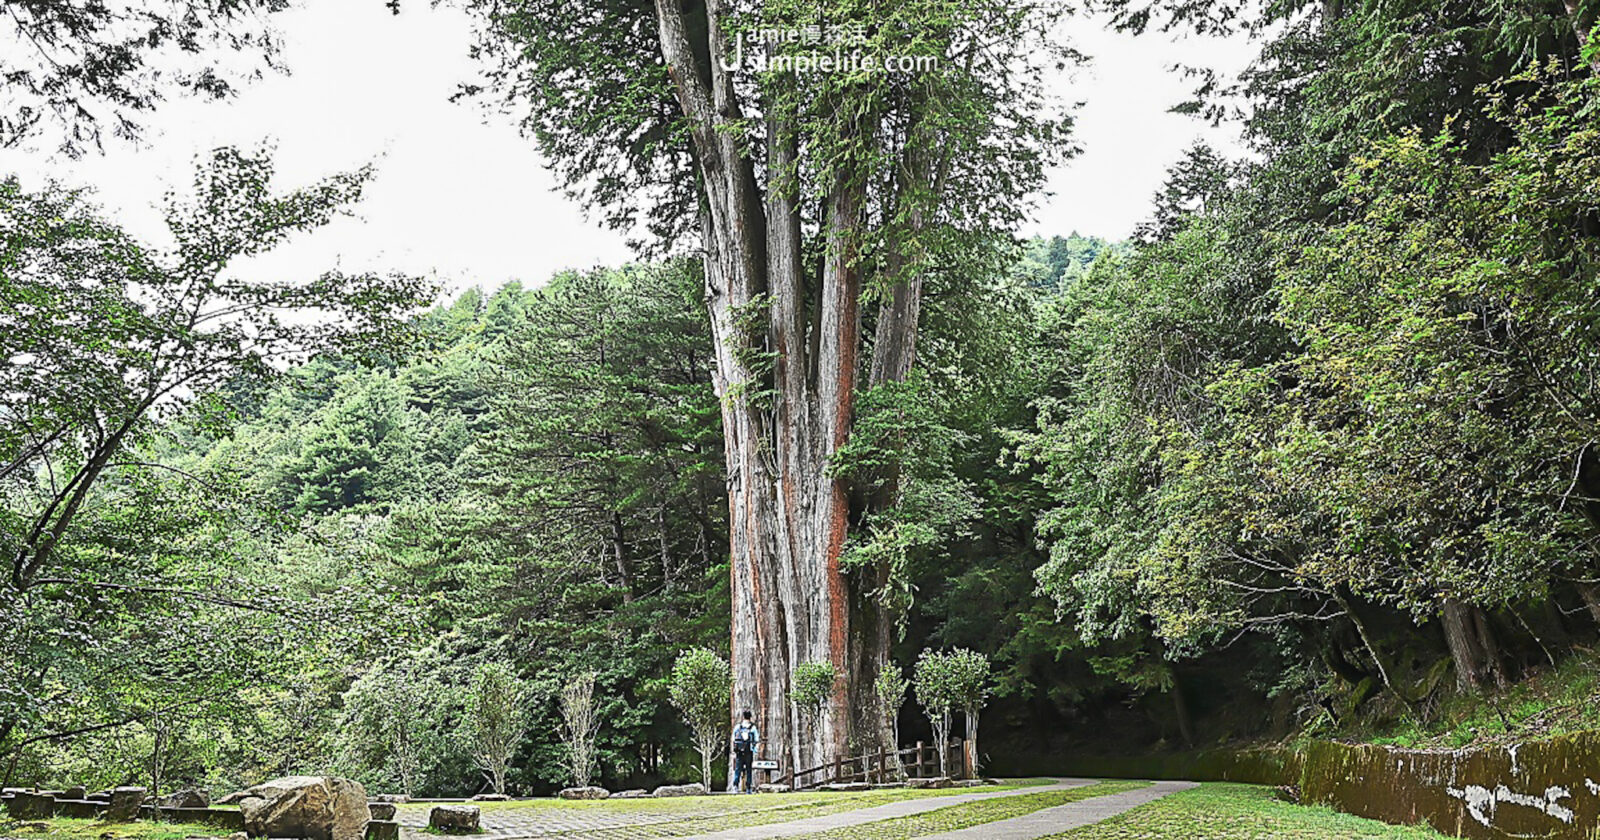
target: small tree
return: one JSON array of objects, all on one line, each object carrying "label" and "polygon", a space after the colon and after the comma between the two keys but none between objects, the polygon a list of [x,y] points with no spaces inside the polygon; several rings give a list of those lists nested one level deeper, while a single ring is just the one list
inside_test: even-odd
[{"label": "small tree", "polygon": [[695,748],[701,757],[702,781],[708,791],[712,787],[711,766],[713,756],[719,756],[728,736],[732,681],[729,663],[711,650],[697,648],[681,652],[673,666],[669,686],[670,700],[683,714],[693,736]]},{"label": "small tree", "polygon": [[792,674],[790,698],[797,710],[797,717],[802,723],[803,730],[811,728],[826,709],[827,701],[832,694],[838,676],[833,664],[826,662],[806,662],[797,666]]},{"label": "small tree", "polygon": [[565,743],[569,768],[575,787],[588,787],[595,774],[595,741],[600,722],[594,698],[594,689],[597,675],[593,672],[585,672],[572,679],[562,689],[560,707],[562,719],[561,735]]},{"label": "small tree", "polygon": [[985,655],[968,649],[958,648],[948,654],[952,697],[955,705],[961,709],[965,720],[966,745],[972,757],[972,769],[975,775],[979,758],[977,737],[980,711],[988,699],[989,691],[990,662]]},{"label": "small tree", "polygon": [[873,689],[876,722],[882,747],[893,756],[896,775],[904,776],[903,769],[899,760],[898,714],[904,702],[908,684],[902,668],[894,663],[886,663],[878,672],[874,680]]},{"label": "small tree", "polygon": [[951,655],[940,651],[924,650],[919,656],[914,668],[914,679],[916,695],[932,726],[938,754],[941,775],[948,776],[947,758],[948,744],[952,723],[952,712],[957,702]]},{"label": "small tree", "polygon": [[479,668],[468,705],[467,722],[470,748],[478,767],[488,778],[496,794],[504,794],[506,776],[517,747],[524,735],[526,724],[526,689],[508,667],[500,663],[486,663]]}]

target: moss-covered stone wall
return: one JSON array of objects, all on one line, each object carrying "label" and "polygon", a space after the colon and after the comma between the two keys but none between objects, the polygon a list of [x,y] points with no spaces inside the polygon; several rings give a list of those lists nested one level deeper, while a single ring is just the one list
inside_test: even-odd
[{"label": "moss-covered stone wall", "polygon": [[1091,776],[1239,782],[1298,787],[1301,801],[1393,823],[1412,824],[1425,822],[1448,835],[1485,840],[1532,837],[1579,840],[1600,840],[1600,732],[1589,732],[1510,746],[1447,751],[1409,750],[1391,747],[1315,742],[1303,751],[1284,749],[1218,750],[1161,756],[1086,758],[1071,762],[1070,773]]}]

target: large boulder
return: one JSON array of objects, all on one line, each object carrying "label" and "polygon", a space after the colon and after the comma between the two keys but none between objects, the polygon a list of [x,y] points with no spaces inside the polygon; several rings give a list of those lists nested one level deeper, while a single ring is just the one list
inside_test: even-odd
[{"label": "large boulder", "polygon": [[584,787],[574,787],[562,789],[557,794],[559,798],[567,800],[600,800],[609,798],[611,794],[607,789],[595,786],[586,786]]},{"label": "large boulder", "polygon": [[374,819],[368,823],[367,829],[366,840],[400,840],[400,827],[398,823],[391,820]]},{"label": "large boulder", "polygon": [[104,813],[105,820],[109,822],[128,822],[138,818],[139,810],[146,796],[146,788],[129,786],[114,788],[111,792],[110,801]]},{"label": "large boulder", "polygon": [[657,787],[653,792],[653,797],[671,797],[705,795],[706,789],[700,782],[682,785],[666,785]]},{"label": "large boulder", "polygon": [[458,834],[478,833],[480,829],[480,810],[477,806],[463,805],[440,805],[431,809],[429,817],[429,828],[442,833]]},{"label": "large boulder", "polygon": [[372,820],[390,821],[394,819],[397,809],[395,804],[388,802],[369,802],[369,811]]},{"label": "large boulder", "polygon": [[252,837],[291,837],[309,840],[363,840],[370,817],[366,792],[359,782],[335,777],[292,776],[273,780],[230,795],[219,801],[223,803],[237,802],[244,818],[246,832]]},{"label": "large boulder", "polygon": [[205,808],[210,806],[210,797],[208,791],[197,789],[185,789],[160,798],[157,804],[164,808]]}]

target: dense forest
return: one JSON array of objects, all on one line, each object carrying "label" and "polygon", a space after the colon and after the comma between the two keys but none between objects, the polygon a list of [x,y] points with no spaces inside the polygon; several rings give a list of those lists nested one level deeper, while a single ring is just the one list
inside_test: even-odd
[{"label": "dense forest", "polygon": [[[1254,29],[1262,52],[1238,81],[1207,77],[1187,111],[1241,124],[1251,152],[1240,160],[1197,146],[1173,169],[1146,223],[1125,243],[1077,235],[1018,240],[1015,214],[989,204],[1024,200],[1047,159],[1068,154],[1065,128],[1038,125],[934,198],[967,210],[921,226],[921,186],[853,238],[823,230],[839,214],[795,211],[798,274],[828,275],[847,241],[878,267],[861,288],[853,411],[816,477],[849,488],[850,529],[838,557],[892,663],[908,668],[925,648],[971,648],[995,663],[983,758],[995,773],[1064,768],[1070,756],[1334,736],[1467,742],[1592,725],[1600,592],[1600,8],[1592,3],[1326,2],[1314,5],[1108,4],[1125,28]],[[0,546],[8,560],[0,601],[0,772],[7,782],[237,786],[296,771],[334,771],[387,791],[469,796],[487,785],[471,746],[472,703],[502,665],[515,677],[529,717],[506,783],[515,792],[549,792],[569,780],[559,716],[562,686],[592,673],[598,700],[597,779],[624,786],[691,778],[698,763],[666,682],[680,650],[730,651],[741,509],[730,505],[730,415],[759,443],[785,397],[774,343],[727,350],[725,328],[781,338],[774,294],[710,306],[727,254],[670,254],[444,297],[411,277],[330,274],[309,286],[238,281],[226,267],[324,223],[360,199],[368,170],[282,193],[268,155],[220,149],[167,211],[174,247],[139,242],[77,190],[0,182]],[[600,63],[576,38],[559,57],[535,26],[559,10],[531,1],[490,19],[486,36],[530,109],[552,93],[517,72],[525,56]],[[623,160],[601,191],[638,178],[676,197],[651,208],[661,232],[682,232],[695,189]],[[889,324],[906,315],[894,279],[919,265],[911,358],[890,360]],[[542,111],[528,133],[572,167],[601,165]],[[902,126],[903,172],[926,168],[914,125]],[[929,737],[909,698],[900,737]],[[955,127],[956,141],[987,150],[996,137]],[[718,369],[761,372],[729,390]],[[848,146],[860,137],[806,135],[809,144]]]}]

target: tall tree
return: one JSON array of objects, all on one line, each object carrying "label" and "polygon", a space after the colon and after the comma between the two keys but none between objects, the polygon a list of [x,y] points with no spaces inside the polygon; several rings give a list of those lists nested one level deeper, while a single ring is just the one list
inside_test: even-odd
[{"label": "tall tree", "polygon": [[[733,704],[754,711],[770,743],[784,745],[792,763],[808,766],[846,750],[856,713],[869,711],[871,682],[887,656],[897,616],[878,597],[892,589],[886,564],[845,564],[846,539],[865,516],[899,502],[893,463],[868,483],[830,471],[833,456],[850,438],[860,393],[905,379],[915,364],[922,300],[936,288],[958,294],[963,280],[990,269],[1059,144],[1066,124],[1043,102],[1042,74],[1067,57],[1047,37],[1064,6],[1023,0],[923,0],[894,4],[848,0],[763,1],[525,0],[484,4],[501,94],[532,107],[524,124],[577,191],[625,227],[645,219],[658,235],[694,231],[703,257],[727,460],[731,543]],[[796,665],[829,662],[839,675],[829,713],[802,727],[786,701]]]},{"label": "tall tree", "polygon": [[103,132],[130,139],[140,134],[140,119],[167,95],[178,91],[220,99],[233,95],[239,82],[274,67],[279,45],[268,16],[288,8],[289,0],[182,0],[166,3],[107,3],[100,0],[15,0],[4,4],[0,24],[0,146],[9,146],[54,127],[62,130],[61,148],[72,155],[100,145]]}]

